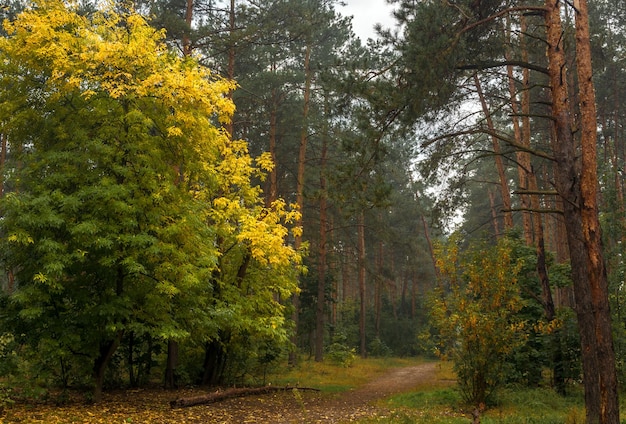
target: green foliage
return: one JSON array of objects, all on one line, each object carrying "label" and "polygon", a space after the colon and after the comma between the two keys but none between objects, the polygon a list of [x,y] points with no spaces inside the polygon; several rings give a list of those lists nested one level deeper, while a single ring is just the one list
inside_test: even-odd
[{"label": "green foliage", "polygon": [[375,357],[388,357],[392,355],[392,350],[379,338],[374,338],[368,345],[368,354]]},{"label": "green foliage", "polygon": [[331,363],[337,365],[344,367],[351,367],[356,359],[356,349],[347,345],[347,336],[341,333],[336,333],[333,338],[332,343],[328,347],[326,356]]},{"label": "green foliage", "polygon": [[[140,15],[130,12],[116,13],[109,5],[85,15],[62,2],[43,0],[5,25],[9,35],[1,40],[0,108],[8,118],[1,129],[11,144],[7,186],[15,189],[2,198],[2,263],[15,274],[15,290],[8,298],[4,326],[8,332],[19,336],[24,356],[38,377],[56,381],[66,387],[100,375],[109,362],[134,374],[132,385],[148,377],[155,346],[168,340],[189,340],[201,344],[218,338],[221,330],[229,332],[246,331],[286,344],[288,330],[279,298],[287,298],[295,291],[300,255],[284,242],[298,214],[280,199],[266,207],[252,179],[261,178],[270,165],[265,156],[252,160],[244,141],[231,140],[219,125],[228,122],[235,107],[226,94],[235,86],[198,65],[195,60],[179,58],[168,50],[162,31],[151,28]],[[126,359],[114,355],[117,345],[125,346]],[[117,371],[108,375],[117,385],[124,374]],[[130,336],[138,337],[139,343],[129,343]]]},{"label": "green foliage", "polygon": [[517,277],[522,263],[513,261],[511,241],[503,239],[491,247],[477,245],[460,254],[458,236],[452,236],[446,246],[437,246],[436,255],[441,283],[434,293],[431,306],[432,322],[438,333],[439,343],[438,354],[453,361],[461,393],[465,401],[473,405],[484,403],[497,387],[503,383],[506,375],[506,358],[514,349],[525,341],[524,323],[517,314],[523,306],[517,282]]}]

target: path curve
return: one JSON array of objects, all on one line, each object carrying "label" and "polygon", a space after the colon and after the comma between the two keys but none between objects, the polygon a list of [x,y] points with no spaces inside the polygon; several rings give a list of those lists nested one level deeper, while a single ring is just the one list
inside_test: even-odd
[{"label": "path curve", "polygon": [[233,399],[214,405],[208,405],[202,408],[217,408],[227,413],[217,422],[224,423],[275,423],[279,424],[326,423],[341,423],[353,421],[362,418],[377,416],[385,413],[385,409],[375,402],[397,393],[407,392],[423,384],[432,384],[437,382],[437,363],[425,363],[415,366],[392,369],[384,375],[356,389],[334,396],[307,392],[302,394],[286,393],[279,393],[251,398]]}]

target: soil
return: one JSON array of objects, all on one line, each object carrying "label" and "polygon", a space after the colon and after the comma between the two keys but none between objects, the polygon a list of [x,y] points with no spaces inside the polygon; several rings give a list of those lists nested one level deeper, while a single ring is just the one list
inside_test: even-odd
[{"label": "soil", "polygon": [[[217,403],[170,410],[169,403],[172,398],[172,391],[138,390],[106,394],[103,402],[97,405],[77,404],[73,402],[63,406],[37,405],[15,405],[7,410],[4,417],[0,416],[0,421],[7,423],[115,423],[211,423],[238,424],[249,423],[296,424],[311,423],[344,423],[366,418],[382,417],[389,413],[382,400],[394,394],[410,391],[419,387],[447,383],[437,379],[437,363],[426,363],[415,366],[393,369],[386,374],[356,389],[338,394],[294,390],[230,399]],[[181,390],[175,396],[196,396],[199,392]]]},{"label": "soil", "polygon": [[204,410],[205,416],[215,423],[274,423],[278,424],[307,423],[341,423],[384,415],[389,412],[379,401],[394,394],[410,391],[416,387],[436,383],[436,363],[426,363],[421,365],[390,370],[387,374],[356,389],[336,395],[331,395],[312,392],[279,392],[275,394],[233,399],[211,405],[196,407]]}]

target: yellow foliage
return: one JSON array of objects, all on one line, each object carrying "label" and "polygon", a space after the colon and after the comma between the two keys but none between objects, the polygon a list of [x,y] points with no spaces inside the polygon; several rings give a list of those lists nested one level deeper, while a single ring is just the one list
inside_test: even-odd
[{"label": "yellow foliage", "polygon": [[[102,10],[90,15],[78,14],[75,7],[60,0],[36,0],[35,6],[22,12],[16,20],[3,23],[8,36],[0,38],[0,52],[5,80],[11,72],[16,76],[10,83],[19,85],[25,68],[38,83],[37,90],[31,90],[26,81],[21,87],[22,105],[32,101],[76,100],[76,107],[122,122],[128,133],[123,136],[112,134],[110,144],[124,152],[129,146],[148,157],[154,153],[156,188],[145,201],[152,206],[182,199],[180,209],[173,208],[172,216],[159,217],[168,224],[153,230],[177,246],[193,246],[189,250],[206,255],[207,268],[215,266],[215,256],[222,255],[222,283],[226,284],[238,268],[223,258],[230,253],[234,262],[248,256],[255,262],[258,282],[249,292],[274,291],[259,300],[260,306],[250,302],[249,308],[274,308],[266,323],[268,328],[283,327],[281,306],[271,301],[273,292],[285,297],[298,290],[293,271],[302,265],[301,254],[286,242],[290,228],[294,235],[301,235],[301,227],[292,228],[299,220],[298,210],[279,199],[268,207],[263,204],[260,187],[252,185],[252,178],[261,176],[274,167],[271,155],[265,154],[253,160],[244,140],[232,140],[227,132],[214,123],[228,123],[236,109],[228,94],[237,84],[218,76],[192,58],[179,58],[167,49],[163,31],[153,28],[137,13],[118,14],[111,5],[99,4]],[[199,285],[202,279],[187,276],[179,263],[165,263],[159,258],[154,272],[159,282],[154,291],[166,297],[178,296],[186,286]],[[193,231],[200,225],[209,225],[216,240],[201,240]],[[24,244],[34,242],[27,235],[11,234],[8,241]],[[6,116],[13,116],[9,111],[21,102],[1,104]],[[263,272],[273,272],[269,278],[258,277]],[[178,213],[196,224],[173,215]],[[36,278],[43,280],[46,276],[38,274]],[[229,264],[232,273],[226,276]]]}]

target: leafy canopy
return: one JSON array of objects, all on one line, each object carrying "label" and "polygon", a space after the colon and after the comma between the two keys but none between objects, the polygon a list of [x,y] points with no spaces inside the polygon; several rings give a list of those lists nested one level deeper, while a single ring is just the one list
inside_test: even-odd
[{"label": "leafy canopy", "polygon": [[[284,338],[283,309],[275,300],[277,292],[286,297],[297,288],[291,265],[300,263],[299,254],[285,243],[289,225],[298,215],[280,200],[268,208],[262,206],[260,189],[250,182],[273,165],[264,154],[256,162],[249,156],[245,142],[231,140],[218,124],[228,122],[235,109],[227,94],[235,84],[215,75],[191,58],[179,58],[167,49],[163,31],[153,29],[136,13],[119,14],[109,5],[91,14],[79,14],[76,8],[55,0],[42,0],[5,25],[8,36],[0,40],[0,105],[2,130],[10,142],[10,160],[5,183],[12,191],[1,200],[2,261],[15,273],[16,285],[11,304],[16,315],[11,324],[36,349],[38,345],[53,346],[53,356],[97,359],[103,344],[129,331],[152,334],[162,339],[184,339],[192,332],[205,341],[216,337],[220,323],[236,320],[241,328],[260,317],[274,335]],[[242,279],[252,288],[243,292],[240,287],[224,304],[215,302],[216,287],[236,284],[227,268],[232,256],[249,257],[251,271]],[[255,309],[254,304],[271,305]]]}]

